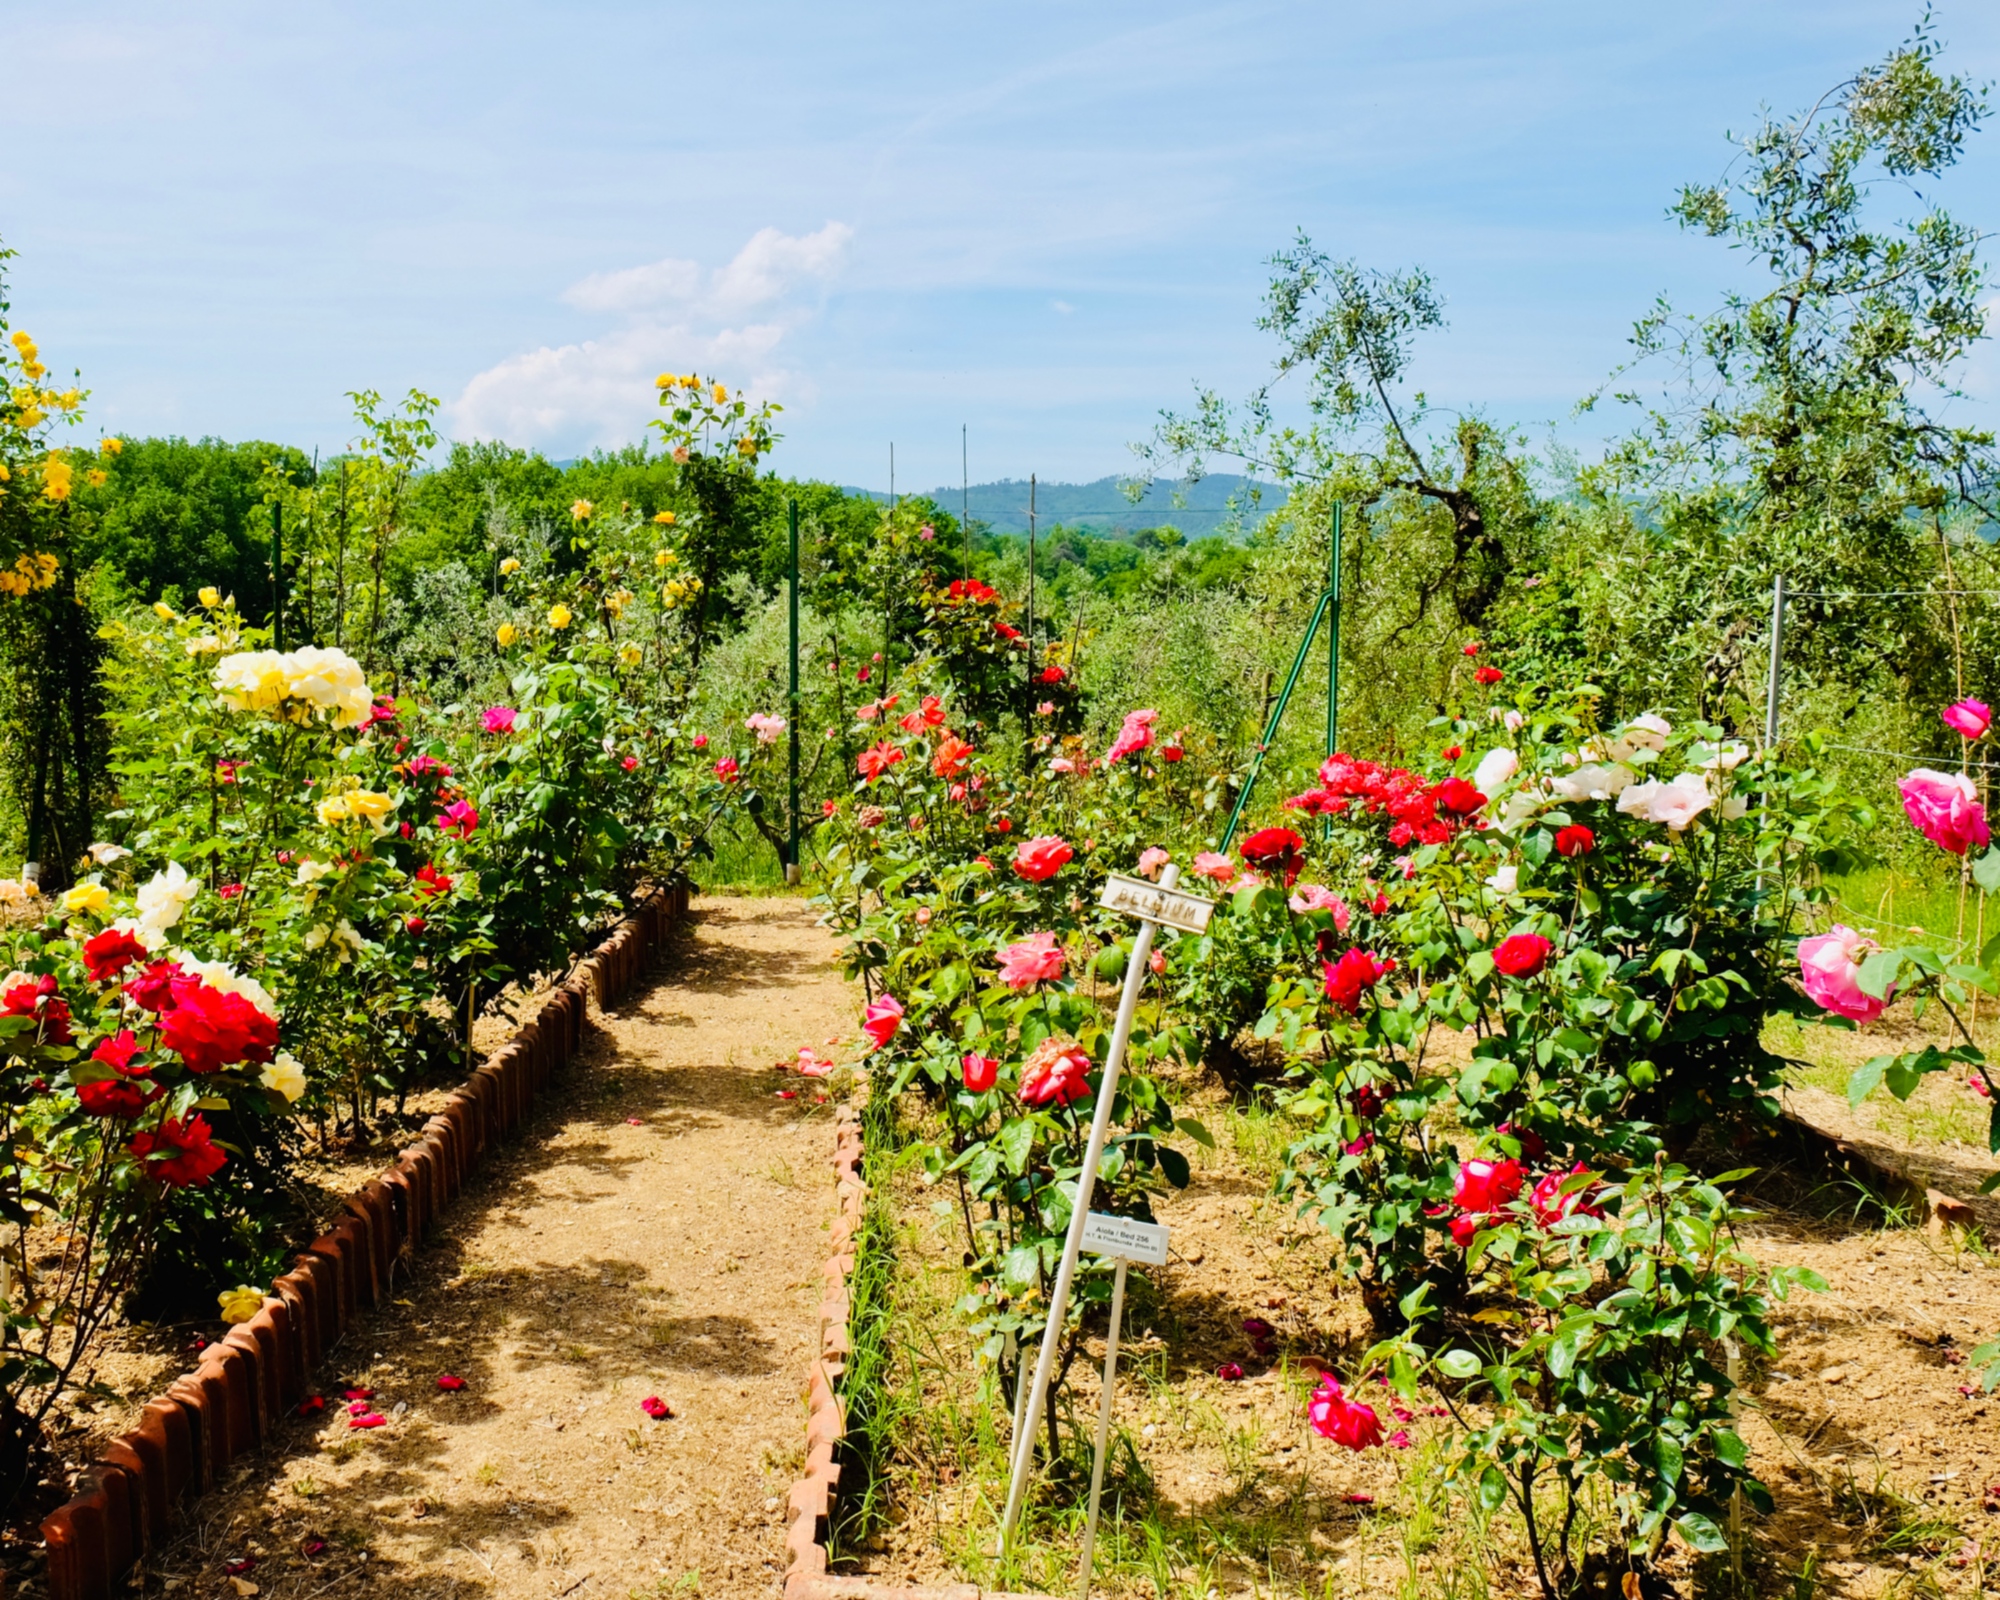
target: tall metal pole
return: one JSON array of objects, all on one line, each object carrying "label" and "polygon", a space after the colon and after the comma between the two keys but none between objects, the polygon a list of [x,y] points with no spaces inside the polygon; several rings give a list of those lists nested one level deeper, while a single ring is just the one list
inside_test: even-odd
[{"label": "tall metal pole", "polygon": [[282,500],[273,503],[273,528],[271,549],[273,642],[275,650],[284,651],[283,600],[283,543]]},{"label": "tall metal pole", "polygon": [[1785,578],[1782,572],[1773,578],[1769,665],[1765,730],[1765,747],[1768,752],[1774,750],[1778,742],[1782,659],[1782,640],[1785,597]]},{"label": "tall metal pole", "polygon": [[1341,568],[1343,537],[1343,503],[1335,501],[1332,508],[1328,592],[1330,597],[1328,658],[1329,674],[1327,713],[1326,753],[1329,758],[1336,753],[1338,741],[1338,712],[1341,606]]},{"label": "tall metal pole", "polygon": [[788,500],[789,542],[790,549],[788,734],[789,840],[785,872],[787,883],[796,884],[800,881],[799,769],[800,755],[799,602],[799,532],[797,503],[795,498]]},{"label": "tall metal pole", "polygon": [[1028,587],[1026,656],[1029,693],[1032,700],[1034,677],[1034,639],[1036,584],[1036,513],[1037,477],[1031,473],[1031,494],[1029,512],[1029,583]]},{"label": "tall metal pole", "polygon": [[964,552],[962,577],[969,579],[972,553],[972,532],[969,514],[969,453],[967,424],[962,424],[962,507],[961,526],[964,543]]}]

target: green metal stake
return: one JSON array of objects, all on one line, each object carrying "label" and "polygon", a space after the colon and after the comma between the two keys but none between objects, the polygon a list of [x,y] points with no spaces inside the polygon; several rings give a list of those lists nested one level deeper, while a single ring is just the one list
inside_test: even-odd
[{"label": "green metal stake", "polygon": [[279,651],[284,650],[283,615],[283,575],[282,502],[274,502],[271,559],[273,601],[272,610],[274,648]]},{"label": "green metal stake", "polygon": [[[1338,714],[1341,604],[1341,571],[1343,536],[1343,503],[1335,500],[1331,513],[1329,578],[1327,591],[1330,598],[1328,663],[1329,679],[1327,708],[1326,756],[1330,759],[1338,749]],[[1330,839],[1331,821],[1330,817],[1323,819],[1323,839]]]},{"label": "green metal stake", "polygon": [[1290,672],[1267,725],[1252,762],[1251,767],[1218,848],[1221,852],[1226,853],[1257,781],[1268,747],[1275,736],[1286,707],[1299,679],[1323,617],[1329,609],[1332,594],[1323,592],[1306,629]]},{"label": "green metal stake", "polygon": [[790,556],[789,630],[790,666],[788,706],[789,740],[789,842],[785,874],[787,883],[796,884],[800,881],[799,769],[800,748],[799,623],[799,537],[796,499],[788,501]]}]

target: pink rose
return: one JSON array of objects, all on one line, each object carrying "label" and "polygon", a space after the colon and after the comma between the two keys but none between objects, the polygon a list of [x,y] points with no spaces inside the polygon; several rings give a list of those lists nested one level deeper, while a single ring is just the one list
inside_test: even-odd
[{"label": "pink rose", "polygon": [[482,714],[482,724],[485,732],[495,734],[505,734],[514,731],[517,715],[516,711],[510,707],[497,705],[486,708]]},{"label": "pink rose", "polygon": [[1010,988],[1023,991],[1037,983],[1060,979],[1065,971],[1066,955],[1055,932],[1040,932],[1000,950],[999,978]]},{"label": "pink rose", "polygon": [[1103,765],[1109,767],[1127,755],[1146,749],[1154,740],[1153,725],[1159,717],[1157,710],[1145,709],[1130,712],[1125,717],[1119,733],[1103,759]]},{"label": "pink rose", "polygon": [[1337,932],[1344,936],[1348,931],[1351,918],[1350,909],[1338,894],[1319,884],[1304,883],[1290,897],[1288,903],[1291,910],[1298,914],[1316,911],[1327,911],[1332,914]]},{"label": "pink rose", "polygon": [[1946,725],[1968,740],[1976,740],[1988,733],[1992,720],[1992,710],[1988,705],[1975,699],[1967,698],[1948,706],[1939,714]]},{"label": "pink rose", "polygon": [[1200,852],[1195,859],[1192,867],[1196,874],[1209,878],[1219,884],[1227,884],[1236,874],[1236,866],[1228,857],[1215,852]]},{"label": "pink rose", "polygon": [[864,1013],[863,1031],[867,1033],[876,1048],[886,1047],[900,1029],[905,1009],[893,996],[884,994],[868,1005]]},{"label": "pink rose", "polygon": [[1971,847],[1985,847],[1989,841],[1988,823],[1972,780],[1966,776],[1919,768],[1899,780],[1898,786],[1909,821],[1928,841],[1951,853],[1964,856]]},{"label": "pink rose", "polygon": [[1876,946],[1845,925],[1836,924],[1828,933],[1800,940],[1801,983],[1809,997],[1827,1011],[1860,1023],[1870,1023],[1880,1016],[1888,1001],[1866,994],[1860,987],[1858,975],[1860,963]]},{"label": "pink rose", "polygon": [[1153,880],[1171,859],[1168,851],[1156,846],[1147,848],[1141,855],[1138,862],[1138,870],[1141,875]]}]

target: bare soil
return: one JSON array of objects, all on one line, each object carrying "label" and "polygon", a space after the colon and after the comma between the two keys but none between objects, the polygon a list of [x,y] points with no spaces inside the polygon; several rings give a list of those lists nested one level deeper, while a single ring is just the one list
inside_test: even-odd
[{"label": "bare soil", "polygon": [[[594,1023],[581,1053],[543,1096],[520,1136],[490,1156],[385,1305],[349,1336],[324,1376],[325,1412],[289,1419],[274,1447],[198,1505],[199,1521],[142,1573],[142,1591],[226,1599],[315,1600],[396,1589],[437,1596],[771,1595],[784,1568],[782,1498],[802,1463],[803,1387],[832,1207],[830,1117],[814,1083],[781,1064],[843,1032],[854,1013],[827,935],[799,900],[704,899],[655,988]],[[386,1426],[354,1429],[342,1389],[362,1390]],[[640,1403],[657,1396],[674,1415],[655,1421]],[[441,1374],[464,1379],[456,1393],[439,1389]]]}]

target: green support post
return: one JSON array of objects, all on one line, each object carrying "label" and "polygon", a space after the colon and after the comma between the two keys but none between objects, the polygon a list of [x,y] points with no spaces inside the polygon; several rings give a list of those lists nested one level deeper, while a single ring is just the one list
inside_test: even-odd
[{"label": "green support post", "polygon": [[788,781],[789,845],[785,872],[787,883],[800,882],[799,769],[800,748],[799,621],[799,537],[796,499],[788,501],[790,564],[789,604]]},{"label": "green support post", "polygon": [[[1331,514],[1329,578],[1327,590],[1330,599],[1328,660],[1329,680],[1327,708],[1326,756],[1330,759],[1338,749],[1338,717],[1343,527],[1343,503],[1335,500]],[[1323,818],[1323,838],[1331,839],[1331,818]]]},{"label": "green support post", "polygon": [[280,652],[284,649],[283,608],[283,575],[282,502],[273,502],[273,528],[271,554],[272,608],[273,647]]},{"label": "green support post", "polygon": [[1255,785],[1270,743],[1274,737],[1302,672],[1323,617],[1329,608],[1330,594],[1322,593],[1302,639],[1292,667],[1263,734],[1244,784],[1218,847],[1219,851],[1226,854]]}]

